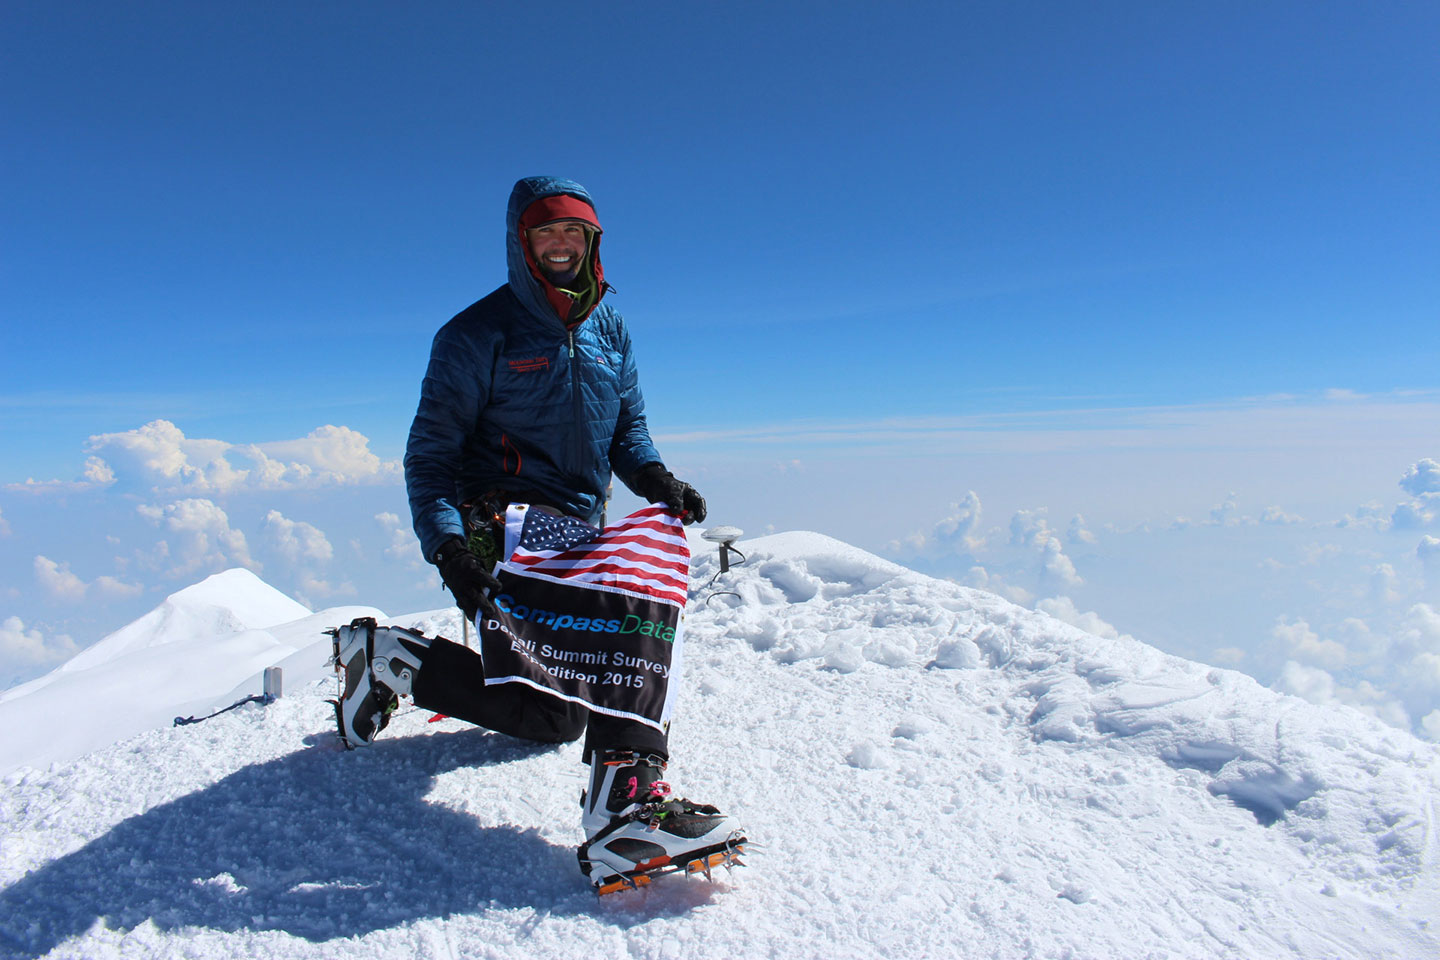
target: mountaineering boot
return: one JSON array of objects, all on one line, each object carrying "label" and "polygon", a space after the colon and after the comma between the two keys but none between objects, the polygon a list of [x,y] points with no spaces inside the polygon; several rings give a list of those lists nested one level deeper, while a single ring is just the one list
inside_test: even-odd
[{"label": "mountaineering boot", "polygon": [[378,626],[374,618],[357,618],[348,625],[333,629],[333,664],[343,677],[343,691],[339,700],[334,701],[340,737],[348,749],[368,745],[388,723],[399,697],[410,693],[424,653],[429,648],[430,640],[418,632],[394,626]]},{"label": "mountaineering boot", "polygon": [[674,797],[669,784],[661,779],[666,762],[657,756],[622,750],[591,754],[589,785],[582,797],[582,824],[587,840],[578,850],[579,867],[601,894],[646,885],[656,875],[680,870],[709,876],[713,867],[739,865],[746,839],[732,819],[720,813],[716,807]]}]

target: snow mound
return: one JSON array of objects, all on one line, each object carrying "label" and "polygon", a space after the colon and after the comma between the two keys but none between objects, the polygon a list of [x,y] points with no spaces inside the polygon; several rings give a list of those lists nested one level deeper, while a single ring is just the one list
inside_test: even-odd
[{"label": "snow mound", "polygon": [[[374,747],[347,753],[338,747],[325,684],[323,631],[366,608],[338,608],[265,629],[287,653],[287,697],[266,707],[255,703],[196,726],[154,728],[49,770],[13,769],[0,792],[0,950],[4,956],[297,957],[452,956],[590,958],[977,956],[1010,960],[1032,957],[1415,957],[1440,955],[1440,855],[1432,806],[1440,781],[1440,749],[1346,708],[1316,708],[1233,673],[1169,656],[1134,640],[1101,638],[979,591],[923,576],[817,534],[783,534],[739,543],[745,562],[720,576],[714,547],[696,538],[686,630],[686,683],[672,736],[670,777],[686,795],[734,811],[756,842],[750,867],[711,883],[678,878],[597,902],[575,868],[582,772],[579,746],[530,745],[403,706]],[[175,640],[107,661],[112,676],[160,668],[148,655],[186,646]],[[459,615],[435,611],[389,621],[457,639]],[[38,713],[13,713],[7,729],[36,722]]]}]

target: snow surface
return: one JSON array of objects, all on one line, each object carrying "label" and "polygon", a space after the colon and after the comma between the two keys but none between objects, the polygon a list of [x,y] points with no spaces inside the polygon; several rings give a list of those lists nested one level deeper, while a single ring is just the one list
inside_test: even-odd
[{"label": "snow surface", "polygon": [[[686,684],[672,738],[671,780],[687,795],[737,813],[757,844],[749,867],[710,881],[675,879],[597,901],[575,866],[583,772],[578,746],[542,747],[404,709],[373,748],[345,753],[334,738],[326,628],[378,610],[285,611],[273,590],[236,570],[191,588],[57,672],[4,696],[3,798],[0,802],[0,957],[421,957],[425,958],[942,957],[1440,957],[1440,875],[1433,807],[1440,775],[1438,748],[1351,710],[1280,696],[1239,673],[1177,659],[1131,639],[1103,639],[992,595],[923,576],[821,535],[790,533],[740,543],[749,560],[720,578],[713,549],[697,540],[687,627]],[[250,704],[195,726],[169,727],[172,715],[208,711],[259,690],[259,670],[280,663],[287,695],[269,706]],[[459,638],[458,613],[436,611],[388,620]]]}]

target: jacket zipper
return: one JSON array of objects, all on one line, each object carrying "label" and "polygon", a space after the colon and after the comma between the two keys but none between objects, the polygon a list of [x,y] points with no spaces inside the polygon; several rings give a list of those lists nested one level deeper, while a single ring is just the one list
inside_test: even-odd
[{"label": "jacket zipper", "polygon": [[574,442],[572,452],[572,469],[577,476],[582,474],[584,434],[580,365],[577,361],[573,326],[567,329],[574,421]]}]

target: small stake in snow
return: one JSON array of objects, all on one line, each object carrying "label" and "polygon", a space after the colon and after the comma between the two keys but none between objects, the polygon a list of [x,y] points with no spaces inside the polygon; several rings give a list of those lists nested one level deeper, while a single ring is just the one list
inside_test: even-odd
[{"label": "small stake in snow", "polygon": [[282,669],[277,666],[264,668],[262,680],[262,691],[267,703],[272,700],[280,698],[282,694]]}]

